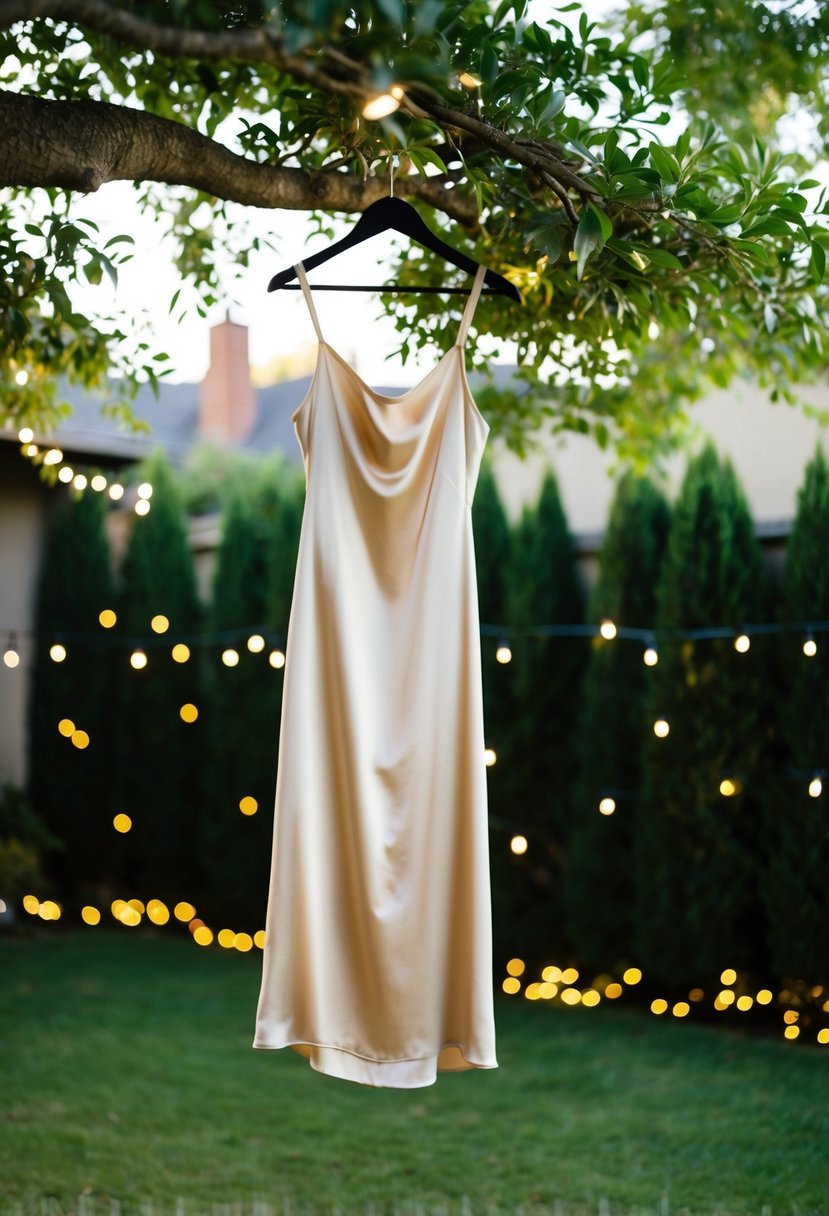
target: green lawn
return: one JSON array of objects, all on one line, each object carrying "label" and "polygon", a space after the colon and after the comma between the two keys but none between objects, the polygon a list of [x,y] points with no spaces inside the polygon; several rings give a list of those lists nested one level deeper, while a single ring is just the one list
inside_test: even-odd
[{"label": "green lawn", "polygon": [[193,1216],[208,1212],[281,1216],[319,1210],[402,1212],[576,1214],[823,1216],[829,1215],[829,1051],[662,1018],[621,1006],[567,1009],[500,995],[496,1010],[499,1069],[439,1075],[435,1086],[405,1091],[364,1088],[318,1074],[294,1051],[256,1051],[251,1047],[262,954],[199,948],[171,930],[143,936],[139,930],[56,930],[31,938],[0,939],[0,1213],[46,1213],[52,1196],[64,1212],[122,1211]]}]

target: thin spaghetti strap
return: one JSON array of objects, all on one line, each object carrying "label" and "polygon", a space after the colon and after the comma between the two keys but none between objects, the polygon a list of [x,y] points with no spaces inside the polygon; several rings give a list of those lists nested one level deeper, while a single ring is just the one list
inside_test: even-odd
[{"label": "thin spaghetti strap", "polygon": [[478,268],[472,288],[463,314],[456,345],[463,346],[466,340],[469,328],[482,287],[487,266],[481,264]]},{"label": "thin spaghetti strap", "polygon": [[301,262],[293,266],[296,272],[300,281],[303,293],[305,297],[316,333],[319,341],[324,342],[315,306],[305,272],[303,264]]}]

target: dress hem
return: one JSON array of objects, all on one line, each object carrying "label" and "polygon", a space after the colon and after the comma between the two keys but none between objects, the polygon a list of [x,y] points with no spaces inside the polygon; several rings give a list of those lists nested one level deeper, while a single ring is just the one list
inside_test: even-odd
[{"label": "dress hem", "polygon": [[[435,1084],[438,1073],[461,1072],[476,1069],[497,1069],[498,1061],[487,1062],[470,1057],[458,1042],[446,1042],[435,1052],[427,1056],[387,1058],[383,1059],[364,1055],[346,1048],[298,1038],[270,1044],[257,1038],[253,1040],[252,1048],[260,1050],[283,1050],[290,1047],[309,1062],[310,1066],[319,1073],[375,1087],[400,1088],[418,1088]],[[463,1062],[454,1067],[437,1067],[440,1054],[447,1048],[456,1048]],[[424,1065],[430,1071],[418,1072],[416,1065]],[[393,1071],[398,1074],[395,1080],[390,1079]]]}]

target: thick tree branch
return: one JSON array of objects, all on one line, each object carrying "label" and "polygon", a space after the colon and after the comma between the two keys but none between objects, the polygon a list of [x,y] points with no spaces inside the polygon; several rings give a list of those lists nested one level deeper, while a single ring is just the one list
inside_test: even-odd
[{"label": "thick tree branch", "polygon": [[[349,96],[358,107],[377,92],[365,67],[333,47],[323,47],[309,54],[289,55],[278,36],[268,29],[217,31],[196,30],[166,26],[146,21],[103,0],[0,0],[0,28],[6,28],[18,21],[47,18],[70,21],[114,40],[170,58],[224,59],[258,63],[272,67],[325,92]],[[590,185],[564,163],[566,153],[557,145],[515,138],[484,120],[444,105],[436,94],[416,82],[400,82],[406,93],[402,104],[410,113],[431,119],[437,126],[463,131],[501,156],[531,169],[554,192],[574,224],[578,220],[568,194],[571,190],[584,199],[596,196]],[[454,199],[452,206],[442,206],[446,213],[460,219],[457,209],[461,204]],[[335,208],[339,205],[326,199],[311,205]],[[301,203],[265,203],[255,205],[309,206]],[[416,196],[428,198],[418,190]]]},{"label": "thick tree branch", "polygon": [[[127,107],[92,101],[53,101],[0,90],[0,184],[11,186],[52,186],[83,192],[92,192],[112,180],[155,181],[193,187],[220,198],[258,207],[306,210],[361,211],[388,191],[388,180],[331,171],[312,172],[260,163],[236,154],[182,124]],[[478,218],[475,202],[455,189],[446,189],[441,178],[412,176],[396,180],[395,193],[424,200],[466,226],[474,226]]]}]

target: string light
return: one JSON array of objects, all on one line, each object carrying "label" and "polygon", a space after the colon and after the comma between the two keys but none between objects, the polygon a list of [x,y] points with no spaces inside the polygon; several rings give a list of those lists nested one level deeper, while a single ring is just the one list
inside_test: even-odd
[{"label": "string light", "polygon": [[495,750],[491,748],[485,748],[484,755],[485,763],[487,767],[491,767],[496,763],[497,757]]},{"label": "string light", "polygon": [[617,628],[614,622],[609,619],[604,619],[600,625],[600,633],[603,638],[607,640],[611,640],[617,636]]},{"label": "string light", "polygon": [[23,427],[18,434],[19,441],[23,444],[29,444],[33,439],[34,433],[31,427]]},{"label": "string light", "polygon": [[653,725],[654,734],[659,738],[664,738],[669,734],[670,728],[669,723],[664,719],[657,719]]},{"label": "string light", "polygon": [[804,641],[802,646],[803,654],[807,657],[814,657],[817,653],[817,644],[810,634]]},{"label": "string light", "polygon": [[499,645],[496,651],[496,660],[502,664],[506,664],[510,662],[512,658],[512,650],[507,641],[502,641]]},{"label": "string light", "polygon": [[808,788],[809,795],[814,798],[820,797],[822,793],[822,781],[820,776],[815,776],[811,781]]},{"label": "string light", "polygon": [[646,665],[651,667],[656,665],[658,661],[658,653],[655,647],[650,646],[645,649],[643,656],[643,660]]},{"label": "string light", "polygon": [[599,810],[602,815],[608,816],[614,813],[616,809],[616,801],[611,797],[603,797],[599,803]]},{"label": "string light", "polygon": [[527,852],[528,844],[527,838],[524,835],[519,834],[512,836],[510,843],[510,848],[513,854],[518,855],[522,855]]},{"label": "string light", "polygon": [[749,636],[743,632],[734,639],[734,649],[740,653],[746,653],[749,649],[751,644]]},{"label": "string light", "polygon": [[393,85],[388,93],[378,94],[365,103],[362,110],[362,116],[370,120],[378,120],[395,112],[399,107],[405,91],[398,85]]},{"label": "string light", "polygon": [[15,634],[11,634],[7,645],[4,651],[3,658],[5,665],[9,668],[15,668],[19,665],[20,657],[16,642]]}]

